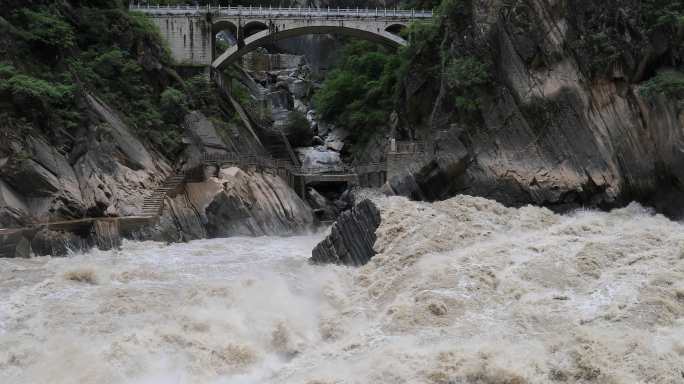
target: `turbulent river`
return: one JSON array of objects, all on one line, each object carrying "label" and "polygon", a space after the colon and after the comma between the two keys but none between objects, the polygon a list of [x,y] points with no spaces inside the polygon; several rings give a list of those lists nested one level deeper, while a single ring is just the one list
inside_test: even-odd
[{"label": "turbulent river", "polygon": [[27,260],[0,260],[0,383],[145,383],[290,383],[313,384],[427,383],[434,384],[621,383],[684,383],[684,227],[635,204],[608,213],[585,211],[560,216],[540,207],[506,208],[490,200],[461,196],[431,205],[394,198],[379,200],[383,218],[375,248],[380,252],[366,267],[309,266],[306,259],[323,234],[284,238],[273,237],[215,239],[168,246],[151,242],[127,242],[120,251],[95,251],[66,258],[38,258]]}]

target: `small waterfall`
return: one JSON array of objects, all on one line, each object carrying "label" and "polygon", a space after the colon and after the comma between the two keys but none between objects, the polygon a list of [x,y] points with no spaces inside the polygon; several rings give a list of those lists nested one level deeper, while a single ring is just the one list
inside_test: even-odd
[{"label": "small waterfall", "polygon": [[99,250],[108,250],[120,248],[122,242],[121,241],[119,220],[96,220],[93,225],[95,241]]}]

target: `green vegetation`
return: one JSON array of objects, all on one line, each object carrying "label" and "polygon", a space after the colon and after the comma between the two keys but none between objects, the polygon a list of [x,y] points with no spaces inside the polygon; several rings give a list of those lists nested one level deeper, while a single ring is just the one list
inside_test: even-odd
[{"label": "green vegetation", "polygon": [[469,56],[452,59],[448,65],[445,73],[448,84],[455,90],[456,94],[455,103],[457,108],[463,109],[467,111],[477,111],[480,105],[480,100],[477,92],[479,87],[486,85],[490,82],[489,67],[476,57]]},{"label": "green vegetation", "polygon": [[175,88],[169,87],[162,92],[160,99],[160,106],[164,122],[173,124],[174,123],[180,123],[182,119],[188,111],[188,103],[185,94]]},{"label": "green vegetation", "polygon": [[[67,2],[52,0],[37,0],[26,6],[18,1],[0,11],[0,53],[5,61],[0,64],[0,100],[0,113],[16,121],[24,121],[33,129],[48,137],[61,142],[72,140],[78,136],[87,118],[82,100],[84,94],[93,93],[121,113],[124,120],[142,136],[158,146],[159,150],[172,158],[180,148],[182,115],[190,106],[190,101],[181,93],[182,83],[175,88],[169,87],[175,79],[169,76],[166,69],[172,62],[155,26],[144,15],[128,12],[126,2],[115,0],[84,0]],[[202,99],[197,104],[204,106]]]},{"label": "green vegetation", "polygon": [[649,30],[664,28],[671,31],[680,26],[684,25],[684,1],[678,0],[643,0],[642,5],[642,12],[643,21]]},{"label": "green vegetation", "polygon": [[12,20],[25,27],[20,30],[20,34],[22,38],[40,48],[47,48],[55,50],[60,50],[74,47],[75,43],[75,38],[72,26],[62,18],[58,11],[53,7],[35,11],[25,8],[20,9],[13,14]]},{"label": "green vegetation", "polygon": [[666,70],[668,71],[663,71],[644,83],[641,89],[641,94],[648,97],[653,97],[658,94],[663,94],[669,97],[681,100],[684,99],[684,73],[676,70]]},{"label": "green vegetation", "polygon": [[684,0],[608,0],[601,2],[585,0],[565,3],[564,13],[568,15],[569,25],[569,46],[573,51],[584,72],[592,78],[606,78],[611,76],[616,69],[630,77],[635,77],[637,81],[650,76],[653,72],[651,68],[645,67],[641,61],[655,46],[659,52],[672,50],[670,65],[681,65],[684,55],[682,51],[681,30],[684,26]]},{"label": "green vegetation", "polygon": [[[440,17],[430,22],[413,23],[401,34],[409,41],[409,45],[398,52],[387,52],[378,47],[368,43],[355,42],[348,44],[342,53],[342,60],[326,79],[322,87],[314,97],[314,104],[321,119],[350,129],[353,139],[362,143],[381,128],[387,127],[392,111],[400,109],[409,125],[416,126],[424,124],[431,113],[436,92],[430,95],[431,100],[424,98],[404,98],[407,86],[412,87],[411,83],[447,84],[448,98],[458,119],[469,119],[480,110],[482,90],[493,82],[489,54],[472,46],[464,46],[456,56],[450,50],[451,37],[445,38],[455,32],[460,36],[466,35],[471,24],[472,4],[470,0],[443,0],[436,11]],[[427,8],[435,7],[437,2],[423,2]],[[416,6],[418,2],[405,2],[405,6]]]},{"label": "green vegetation", "polygon": [[398,71],[401,65],[401,58],[367,42],[353,42],[346,46],[342,55],[343,59],[339,66],[328,75],[322,87],[314,96],[314,103],[321,118],[326,121],[334,122],[349,129],[357,141],[363,142],[373,131],[387,123],[393,106],[393,99],[397,90],[398,78]]},{"label": "green vegetation", "polygon": [[287,120],[287,130],[290,132],[296,132],[302,129],[300,127],[308,127],[309,123],[305,116],[302,112],[296,111],[292,111],[288,113]]},{"label": "green vegetation", "polygon": [[57,83],[53,83],[17,72],[13,66],[5,63],[0,63],[0,92],[8,93],[17,98],[29,98],[32,102],[39,103],[58,104],[63,100],[71,97],[73,87]]}]

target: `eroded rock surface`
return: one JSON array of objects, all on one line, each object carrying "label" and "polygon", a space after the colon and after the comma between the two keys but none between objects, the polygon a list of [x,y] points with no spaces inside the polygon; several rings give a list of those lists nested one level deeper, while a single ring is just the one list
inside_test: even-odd
[{"label": "eroded rock surface", "polygon": [[357,266],[366,264],[376,253],[373,248],[376,238],[375,232],[381,222],[380,212],[374,203],[367,199],[362,201],[349,211],[343,213],[333,225],[329,236],[316,246],[312,252],[311,261],[315,263],[327,263]]}]

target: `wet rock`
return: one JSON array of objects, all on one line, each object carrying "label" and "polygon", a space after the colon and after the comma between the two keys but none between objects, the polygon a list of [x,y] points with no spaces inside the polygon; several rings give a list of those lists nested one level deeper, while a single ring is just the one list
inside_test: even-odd
[{"label": "wet rock", "polygon": [[217,184],[221,187],[205,208],[207,236],[212,237],[249,236],[279,235],[300,233],[310,228],[313,223],[313,215],[310,208],[280,177],[268,174],[245,172],[237,168],[228,168],[221,171],[220,178],[214,179],[209,182]]},{"label": "wet rock", "polygon": [[316,147],[295,148],[303,168],[315,168],[337,166],[342,166],[342,161],[338,152],[329,150],[321,146]]},{"label": "wet rock", "polygon": [[341,128],[335,128],[328,133],[325,142],[325,146],[330,149],[339,152],[344,148],[345,141],[349,135],[347,131]]},{"label": "wet rock", "polygon": [[19,227],[28,223],[29,209],[17,192],[0,179],[0,227],[4,228],[13,227]]},{"label": "wet rock", "polygon": [[314,188],[307,188],[307,199],[316,214],[318,219],[324,221],[330,220],[334,219],[337,215],[338,211],[334,203],[329,200]]},{"label": "wet rock", "polygon": [[[434,201],[446,198],[453,195],[467,187],[467,181],[464,176],[466,165],[465,157],[444,156],[431,159],[425,165],[414,168],[422,162],[410,159],[407,164],[394,165],[390,168],[399,168],[403,170],[391,176],[383,188],[383,192],[387,195],[405,196],[413,200]],[[388,159],[388,164],[396,160]]]},{"label": "wet rock", "polygon": [[310,90],[309,84],[303,80],[298,79],[289,83],[289,90],[292,95],[297,99],[301,99],[307,96]]},{"label": "wet rock", "polygon": [[315,247],[310,260],[315,263],[327,263],[357,266],[366,264],[375,254],[373,247],[376,239],[375,232],[381,221],[380,211],[371,200],[363,200],[351,210],[342,214],[332,227],[330,235]]},{"label": "wet rock", "polygon": [[306,114],[309,108],[308,105],[301,100],[299,99],[295,99],[294,102],[294,110]]},{"label": "wet rock", "polygon": [[43,228],[37,232],[31,241],[31,246],[35,254],[39,256],[65,256],[71,252],[86,250],[94,247],[94,239],[87,237],[81,237],[73,233],[67,232],[53,231]]},{"label": "wet rock", "polygon": [[0,258],[29,258],[31,254],[30,236],[32,235],[30,231],[22,230],[0,230]]}]

